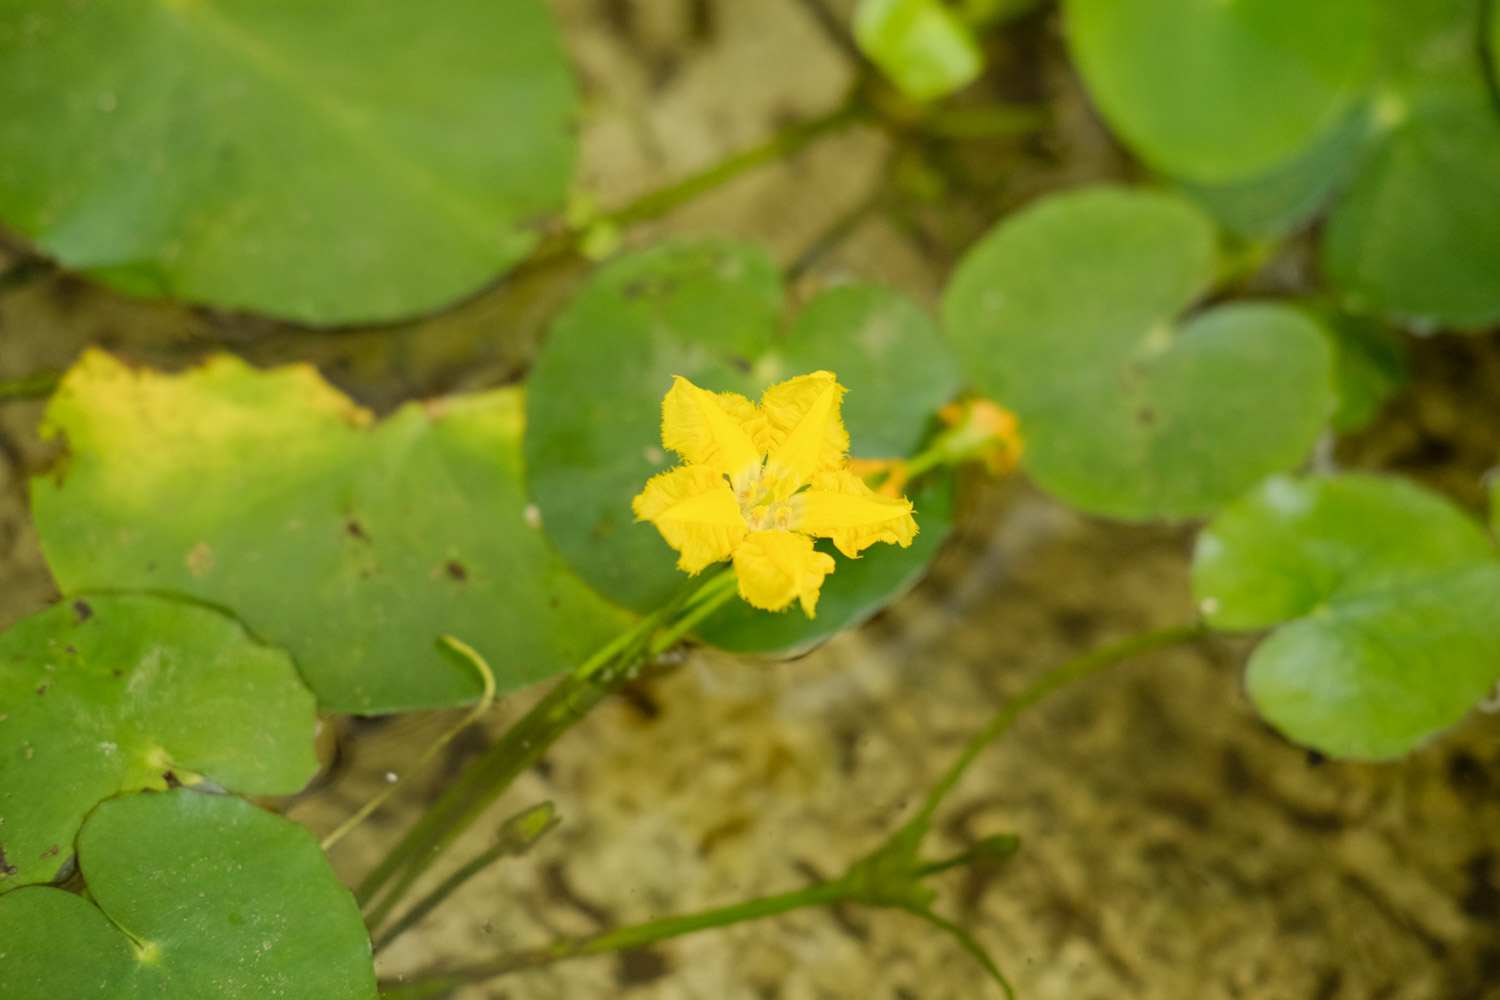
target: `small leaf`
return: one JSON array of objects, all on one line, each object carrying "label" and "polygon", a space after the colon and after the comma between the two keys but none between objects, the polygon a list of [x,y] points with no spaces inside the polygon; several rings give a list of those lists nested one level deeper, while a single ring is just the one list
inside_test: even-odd
[{"label": "small leaf", "polygon": [[1263,175],[1298,155],[1343,118],[1360,99],[1374,61],[1374,25],[1369,0],[1320,0],[1310,3],[1281,0],[1147,0],[1125,4],[1115,0],[1066,0],[1064,6],[1070,49],[1091,94],[1108,121],[1143,158],[1170,175],[1208,184],[1230,183]]},{"label": "small leaf", "polygon": [[469,665],[440,651],[438,636],[459,635],[493,665],[500,691],[544,679],[576,663],[617,631],[627,619],[572,577],[547,547],[521,485],[522,400],[510,389],[405,406],[379,423],[303,365],[260,372],[226,355],[179,376],[132,370],[102,352],[90,352],[69,372],[48,408],[47,431],[67,436],[68,456],[55,472],[32,480],[33,511],[48,562],[62,590],[141,589],[185,594],[229,609],[261,637],[288,648],[325,710],[370,713],[456,705],[479,696],[481,683]]},{"label": "small leaf", "polygon": [[1290,738],[1335,756],[1382,760],[1406,753],[1454,723],[1486,695],[1500,675],[1500,562],[1483,531],[1444,499],[1399,480],[1354,475],[1332,478],[1273,478],[1221,513],[1200,536],[1193,563],[1193,590],[1210,624],[1223,629],[1275,628],[1251,657],[1247,675],[1248,692],[1263,715]]},{"label": "small leaf", "polygon": [[[737,391],[755,401],[771,383],[819,369],[834,371],[845,388],[844,414],[854,453],[866,457],[903,457],[916,447],[931,416],[955,394],[957,371],[932,322],[918,306],[893,291],[865,286],[840,287],[813,298],[784,334],[778,330],[783,294],[775,267],[759,248],[727,241],[699,240],[667,243],[614,261],[599,270],[555,322],[530,377],[526,450],[529,486],[545,529],[570,566],[605,595],[643,613],[656,608],[689,581],[676,567],[676,556],[650,524],[633,522],[630,503],[649,477],[672,466],[677,458],[661,446],[661,403],[675,375],[714,391]],[[849,574],[865,584],[850,596],[852,610],[881,605],[922,561],[904,563],[915,548],[896,558],[893,571]],[[819,604],[816,635],[827,634],[848,622]],[[941,538],[944,523],[922,519],[918,546]],[[889,565],[871,551],[860,562]],[[842,560],[829,585],[852,565]]]},{"label": "small leaf", "polygon": [[1209,288],[1215,269],[1214,228],[1201,212],[1181,197],[1098,187],[1045,198],[1002,222],[965,255],[944,294],[944,325],[968,377],[978,389],[1017,414],[1026,448],[1023,464],[1042,487],[1083,510],[1120,518],[1179,518],[1211,512],[1263,477],[1296,464],[1309,451],[1331,408],[1331,357],[1322,334],[1307,318],[1288,306],[1241,302],[1204,311],[1175,327],[1175,316]]},{"label": "small leaf", "polygon": [[423,0],[381,0],[378,17],[358,0],[271,4],[252,0],[99,0],[86,4],[10,0],[0,35],[0,137],[0,217],[64,264],[134,294],[174,296],[227,308],[259,310],[318,324],[384,320],[431,310],[472,292],[518,260],[536,243],[536,215],[562,208],[574,156],[575,90],[560,41],[542,0],[449,0],[440,19]]},{"label": "small leaf", "polygon": [[854,15],[853,30],[858,46],[904,94],[921,101],[948,95],[973,81],[983,69],[983,57],[971,30],[942,0],[862,0]]},{"label": "small leaf", "polygon": [[134,1000],[163,997],[277,997],[286,1000],[375,1000],[376,988],[368,938],[352,895],[340,884],[310,834],[300,826],[232,797],[177,789],[166,793],[129,795],[99,805],[79,836],[79,862],[95,904],[59,889],[34,885],[0,897],[0,995],[17,1000],[54,1000],[84,996]]},{"label": "small leaf", "polygon": [[172,771],[185,781],[200,774],[231,790],[253,794],[289,794],[301,788],[317,769],[312,743],[316,721],[314,700],[284,652],[257,644],[231,619],[205,607],[148,595],[87,595],[33,615],[0,635],[0,772],[0,851],[0,890],[52,878],[71,854],[73,839],[85,815],[101,801],[120,792],[165,787],[164,773]]}]

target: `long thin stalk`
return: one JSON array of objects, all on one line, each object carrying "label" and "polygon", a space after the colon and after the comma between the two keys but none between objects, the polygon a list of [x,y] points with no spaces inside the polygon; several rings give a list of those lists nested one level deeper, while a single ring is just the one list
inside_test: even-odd
[{"label": "long thin stalk", "polygon": [[688,592],[612,641],[571,674],[560,680],[527,714],[466,769],[355,891],[356,899],[367,911],[367,925],[375,929],[390,913],[406,891],[457,838],[508,788],[515,778],[535,764],[564,732],[638,672],[643,662],[663,648],[652,640],[665,627],[675,640],[686,630],[675,628],[684,607],[688,608],[686,617],[696,622],[707,605],[727,599],[734,592],[724,581],[733,575],[726,569],[694,592]]},{"label": "long thin stalk", "polygon": [[542,947],[506,954],[490,961],[460,968],[410,983],[394,984],[382,989],[382,1000],[421,1000],[444,995],[466,985],[509,973],[546,966],[569,959],[640,947],[695,932],[786,913],[797,909],[839,901],[848,897],[851,887],[843,880],[818,883],[803,889],[691,914],[670,917],[583,937],[561,939]]},{"label": "long thin stalk", "polygon": [[1007,731],[1030,708],[1054,692],[1080,679],[1141,653],[1180,644],[1207,635],[1205,626],[1195,624],[1145,633],[1079,656],[1044,674],[1006,703],[986,725],[972,736],[959,756],[927,794],[919,811],[908,824],[907,828],[927,825],[941,802],[957,784],[968,768],[987,747]]}]

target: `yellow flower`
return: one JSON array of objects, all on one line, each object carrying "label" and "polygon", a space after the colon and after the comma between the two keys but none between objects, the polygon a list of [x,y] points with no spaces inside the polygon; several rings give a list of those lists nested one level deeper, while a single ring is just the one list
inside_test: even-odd
[{"label": "yellow flower", "polygon": [[688,463],[652,478],[632,503],[638,520],[651,521],[680,555],[678,568],[694,575],[715,562],[732,558],[741,597],[754,607],[779,611],[797,599],[812,618],[823,579],[836,568],[832,557],[814,549],[814,537],[828,538],[847,557],[877,542],[894,542],[906,548],[917,531],[909,500],[878,495],[847,468],[848,437],[841,420],[840,405],[844,390],[832,373],[821,371],[774,385],[765,392],[759,405],[735,393],[711,393],[678,376],[663,402],[662,442]]}]

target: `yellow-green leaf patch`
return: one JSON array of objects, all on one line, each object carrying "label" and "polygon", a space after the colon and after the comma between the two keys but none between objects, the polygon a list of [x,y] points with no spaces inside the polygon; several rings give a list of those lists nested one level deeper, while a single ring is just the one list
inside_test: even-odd
[{"label": "yellow-green leaf patch", "polygon": [[523,401],[513,389],[406,405],[379,423],[303,365],[260,372],[226,355],[178,376],[132,369],[102,352],[90,352],[69,372],[49,406],[46,431],[66,437],[67,455],[56,469],[33,480],[33,507],[45,555],[65,594],[100,589],[145,589],[185,594],[229,609],[259,637],[288,648],[325,710],[372,713],[455,705],[478,696],[482,686],[471,665],[439,647],[438,638],[449,633],[472,645],[491,663],[501,691],[551,676],[580,660],[621,627],[626,617],[575,579],[549,550],[522,488],[520,453]]}]

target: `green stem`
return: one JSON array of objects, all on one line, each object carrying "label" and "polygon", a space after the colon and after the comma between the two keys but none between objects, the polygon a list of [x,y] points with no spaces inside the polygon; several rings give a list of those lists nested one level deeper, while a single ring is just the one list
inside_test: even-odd
[{"label": "green stem", "polygon": [[1007,979],[990,956],[978,942],[967,930],[927,909],[908,909],[911,914],[932,924],[952,937],[981,965],[1002,990],[1007,1000],[1016,1000],[1014,991]]},{"label": "green stem", "polygon": [[[533,766],[559,737],[601,701],[631,679],[651,656],[667,648],[651,641],[660,629],[667,627],[675,642],[684,632],[676,618],[685,606],[689,611],[684,619],[700,620],[697,611],[713,600],[724,601],[733,591],[727,589],[725,578],[733,579],[732,571],[726,569],[693,592],[685,592],[670,604],[632,627],[559,682],[520,720],[466,769],[355,891],[357,901],[367,910],[367,926],[378,927],[405,893],[447,848],[526,770]],[[384,890],[384,897],[376,904],[375,899]]]},{"label": "green stem", "polygon": [[463,986],[510,973],[549,965],[569,959],[640,947],[704,930],[786,913],[797,909],[840,901],[849,897],[850,887],[845,879],[815,884],[804,889],[692,914],[670,917],[604,932],[593,936],[561,939],[543,947],[507,954],[495,959],[410,983],[394,984],[381,990],[382,1000],[418,1000],[445,995]]},{"label": "green stem", "polygon": [[416,903],[373,942],[373,949],[377,954],[404,932],[419,923],[422,919],[471,878],[499,860],[524,854],[539,839],[559,822],[550,803],[544,803],[516,815],[506,822],[493,845],[461,867]]},{"label": "green stem", "polygon": [[820,137],[869,119],[872,113],[860,100],[850,100],[834,111],[815,119],[794,125],[774,135],[764,143],[736,154],[705,170],[682,179],[604,215],[603,221],[622,227],[659,216],[755,167],[793,155]]},{"label": "green stem", "polygon": [[0,380],[0,402],[44,398],[48,396],[56,389],[62,378],[60,373],[48,370],[42,370],[13,378]]},{"label": "green stem", "polygon": [[1005,704],[984,728],[971,737],[959,757],[925,797],[922,807],[904,829],[926,828],[938,806],[984,749],[1006,732],[1026,711],[1049,695],[1071,683],[1138,654],[1191,641],[1208,634],[1203,625],[1195,624],[1146,633],[1082,655],[1046,673]]}]

